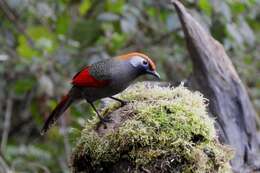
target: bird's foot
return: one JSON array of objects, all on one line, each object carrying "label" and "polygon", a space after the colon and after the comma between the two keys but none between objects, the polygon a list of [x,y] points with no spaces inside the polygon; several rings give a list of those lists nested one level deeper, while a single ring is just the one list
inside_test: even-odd
[{"label": "bird's foot", "polygon": [[119,103],[121,104],[120,107],[122,107],[128,104],[128,101],[125,101],[123,100]]},{"label": "bird's foot", "polygon": [[111,96],[110,98],[119,102],[120,102],[121,105],[119,106],[121,107],[125,106],[128,102],[124,100],[119,99],[115,97],[113,97]]},{"label": "bird's foot", "polygon": [[105,117],[99,117],[101,123],[105,125],[107,123],[112,122],[111,118],[107,116]]}]

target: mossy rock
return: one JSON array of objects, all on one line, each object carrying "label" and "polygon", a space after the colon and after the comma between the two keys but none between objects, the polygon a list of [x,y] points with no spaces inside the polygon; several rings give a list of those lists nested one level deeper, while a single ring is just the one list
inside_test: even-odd
[{"label": "mossy rock", "polygon": [[72,155],[71,164],[73,172],[91,172],[89,173],[102,172],[120,173],[127,172],[135,173],[148,172],[146,173],[191,172],[198,173],[231,172],[229,162],[233,155],[233,151],[230,147],[220,144],[217,140],[213,119],[208,116],[206,100],[199,92],[192,92],[182,86],[174,88],[170,87],[163,87],[149,83],[137,83],[129,88],[117,97],[119,97],[130,102],[123,107],[119,107],[119,103],[111,102],[101,112],[113,121],[107,123],[106,126],[100,123],[96,117],[86,123],[78,143]]}]

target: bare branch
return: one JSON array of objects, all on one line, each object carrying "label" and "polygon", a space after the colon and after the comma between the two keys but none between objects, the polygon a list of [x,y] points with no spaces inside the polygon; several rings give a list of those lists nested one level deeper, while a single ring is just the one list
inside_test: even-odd
[{"label": "bare branch", "polygon": [[8,171],[10,170],[8,166],[2,157],[0,157],[0,171],[6,172],[10,172]]},{"label": "bare branch", "polygon": [[65,117],[64,115],[61,119],[61,132],[63,136],[64,142],[64,147],[67,160],[67,164],[68,163],[70,158],[71,152],[71,150],[70,152],[71,148],[69,142],[68,134],[68,130],[65,120],[64,116]]},{"label": "bare branch", "polygon": [[7,99],[5,117],[4,122],[3,131],[1,143],[1,148],[2,154],[5,150],[8,139],[8,137],[10,126],[11,117],[13,105],[13,101],[11,97],[10,97]]},{"label": "bare branch", "polygon": [[18,15],[16,15],[14,11],[13,11],[5,0],[0,0],[0,8],[3,12],[4,14],[10,22],[11,22],[15,25],[16,29],[19,33],[23,34],[27,40],[29,45],[35,48],[34,43],[31,37],[26,33],[25,28],[19,21]]}]

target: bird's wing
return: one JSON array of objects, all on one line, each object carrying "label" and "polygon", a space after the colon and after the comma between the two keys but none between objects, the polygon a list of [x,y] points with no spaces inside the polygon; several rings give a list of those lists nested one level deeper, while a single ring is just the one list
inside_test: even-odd
[{"label": "bird's wing", "polygon": [[97,88],[107,86],[110,82],[111,81],[107,78],[108,79],[100,79],[96,77],[91,72],[91,70],[92,66],[88,66],[76,74],[73,78],[71,83],[76,86],[85,87],[95,87]]}]

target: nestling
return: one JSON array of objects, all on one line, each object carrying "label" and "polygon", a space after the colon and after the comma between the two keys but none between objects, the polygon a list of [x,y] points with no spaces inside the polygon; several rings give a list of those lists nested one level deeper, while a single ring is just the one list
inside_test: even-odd
[{"label": "nestling", "polygon": [[72,87],[68,93],[60,102],[55,108],[47,119],[41,131],[41,134],[44,134],[50,127],[65,111],[72,103],[85,99],[92,107],[103,124],[107,119],[102,118],[92,102],[107,97],[119,101],[123,105],[127,102],[112,96],[121,92],[127,88],[136,78],[142,75],[147,74],[160,78],[159,74],[156,72],[156,68],[154,62],[146,55],[141,53],[135,52],[131,53],[125,54],[117,57],[101,61],[98,62],[86,67],[75,75],[72,80]]}]

